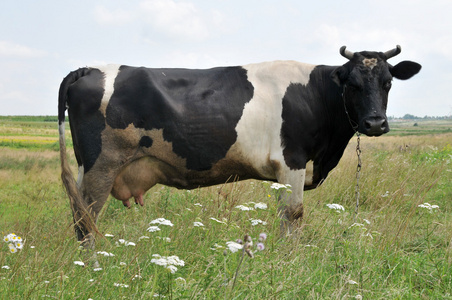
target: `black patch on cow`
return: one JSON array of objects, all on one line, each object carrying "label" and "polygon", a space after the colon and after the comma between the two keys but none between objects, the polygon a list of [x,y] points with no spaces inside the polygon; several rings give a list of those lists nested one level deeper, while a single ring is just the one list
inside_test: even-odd
[{"label": "black patch on cow", "polygon": [[313,187],[327,177],[328,172],[337,165],[349,140],[354,135],[346,116],[341,96],[341,88],[329,77],[335,67],[318,66],[311,72],[308,84],[292,83],[288,86],[283,99],[281,136],[283,149],[283,154],[286,164],[292,169],[305,169],[307,161],[312,160],[314,164],[314,170]]},{"label": "black patch on cow", "polygon": [[75,153],[79,164],[84,166],[84,172],[87,173],[93,166],[101,152],[102,148],[101,134],[105,127],[105,118],[99,110],[104,91],[104,77],[102,72],[97,69],[89,69],[86,75],[80,78],[68,88],[68,112]]},{"label": "black patch on cow", "polygon": [[142,147],[150,148],[152,146],[153,142],[153,140],[148,136],[144,136],[140,139],[139,144],[139,146]]},{"label": "black patch on cow", "polygon": [[228,67],[203,70],[173,69],[160,69],[138,68],[122,66],[114,84],[114,92],[107,107],[106,116],[108,125],[117,129],[124,129],[131,124],[136,127],[147,130],[158,129],[163,129],[163,136],[164,140],[172,143],[174,153],[185,159],[187,169],[200,171],[210,169],[214,163],[225,157],[227,152],[237,139],[235,128],[242,115],[245,104],[252,99],[254,90],[253,86],[247,79],[246,70],[240,67]]}]

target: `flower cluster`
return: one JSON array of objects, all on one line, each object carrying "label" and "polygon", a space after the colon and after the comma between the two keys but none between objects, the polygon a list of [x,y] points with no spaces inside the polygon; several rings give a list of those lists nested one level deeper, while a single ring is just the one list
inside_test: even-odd
[{"label": "flower cluster", "polygon": [[326,204],[327,207],[334,210],[339,213],[340,213],[341,209],[343,211],[345,210],[343,206],[342,205],[333,203],[334,204]]},{"label": "flower cluster", "polygon": [[[163,218],[159,218],[154,220],[149,223],[149,224],[153,226],[151,226],[146,230],[149,232],[154,232],[162,230],[157,226],[160,225],[171,226],[171,227],[175,225],[169,220],[167,220]],[[155,225],[156,224],[158,225]]]},{"label": "flower cluster", "polygon": [[19,250],[23,248],[23,241],[21,237],[13,233],[7,234],[9,235],[4,236],[3,240],[7,243],[8,243],[9,249],[11,253],[15,253]]},{"label": "flower cluster", "polygon": [[248,205],[253,205],[254,203],[254,208],[249,206],[243,205],[239,205],[235,207],[235,208],[239,209],[243,211],[251,211],[256,209],[260,209],[263,210],[267,209],[267,204],[261,202],[257,203],[253,202],[245,203]]},{"label": "flower cluster", "polygon": [[115,244],[118,245],[132,246],[136,246],[136,243],[127,241],[123,239],[119,239],[117,243]]},{"label": "flower cluster", "polygon": [[153,254],[152,256],[151,263],[153,263],[164,267],[170,271],[173,275],[177,270],[177,266],[184,266],[185,264],[186,263],[177,256],[161,256],[158,254]]},{"label": "flower cluster", "polygon": [[265,221],[263,221],[259,219],[250,219],[252,227],[253,226],[255,226],[259,224],[266,225],[267,225],[267,222]]},{"label": "flower cluster", "polygon": [[290,188],[293,187],[289,184],[287,184],[275,183],[277,182],[273,183],[270,187],[271,189],[278,190],[280,189],[290,191]]},{"label": "flower cluster", "polygon": [[425,203],[418,205],[418,207],[424,208],[428,210],[429,210],[430,214],[433,210],[434,209],[439,209],[439,206],[437,205],[432,205],[428,203]]}]

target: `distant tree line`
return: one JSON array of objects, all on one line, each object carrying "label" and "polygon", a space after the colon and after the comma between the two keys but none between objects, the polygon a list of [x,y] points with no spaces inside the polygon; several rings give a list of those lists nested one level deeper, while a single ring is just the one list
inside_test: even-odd
[{"label": "distant tree line", "polygon": [[452,119],[452,115],[446,116],[427,116],[421,117],[410,114],[405,114],[402,118],[391,116],[387,118],[391,120],[395,119],[414,120],[448,120]]}]

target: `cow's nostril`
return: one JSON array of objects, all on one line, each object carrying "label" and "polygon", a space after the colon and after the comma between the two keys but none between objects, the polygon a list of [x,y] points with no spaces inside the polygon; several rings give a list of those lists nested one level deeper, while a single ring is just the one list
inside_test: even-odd
[{"label": "cow's nostril", "polygon": [[374,136],[377,136],[382,134],[388,131],[388,127],[387,122],[384,118],[369,118],[363,122],[363,126],[366,134]]}]

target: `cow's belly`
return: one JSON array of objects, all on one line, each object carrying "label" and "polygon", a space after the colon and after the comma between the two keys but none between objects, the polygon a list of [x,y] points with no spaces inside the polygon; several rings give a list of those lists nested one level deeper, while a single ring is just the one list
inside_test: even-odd
[{"label": "cow's belly", "polygon": [[251,165],[239,162],[229,159],[224,159],[215,164],[210,170],[200,171],[188,170],[180,166],[175,166],[151,156],[146,156],[132,162],[124,167],[116,177],[114,183],[111,193],[116,199],[125,201],[132,197],[138,198],[157,183],[181,189],[191,189],[247,179],[264,179],[270,180],[274,179],[261,176]]}]

